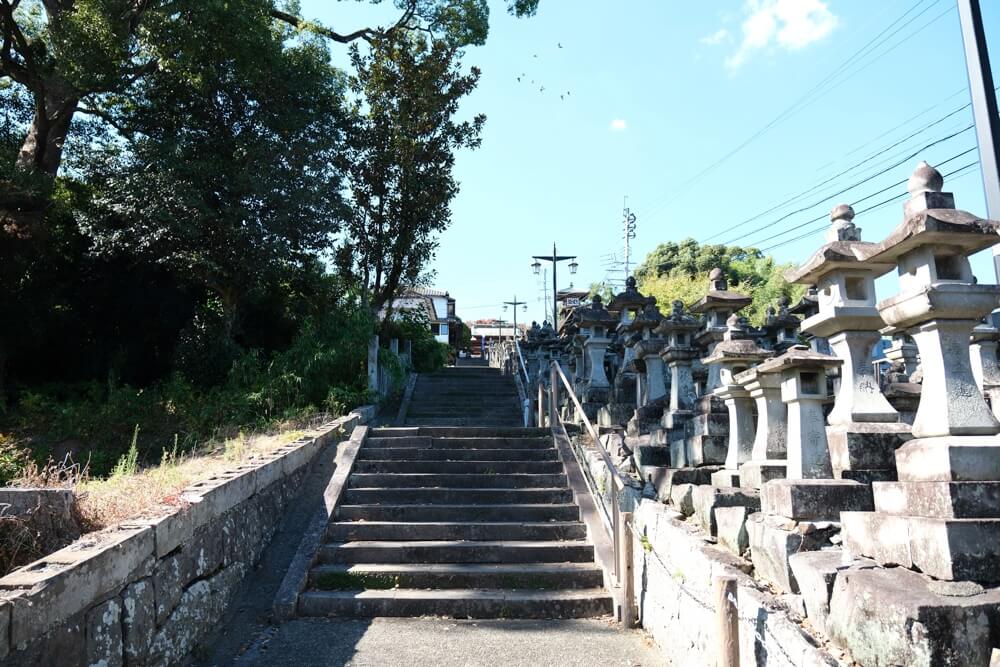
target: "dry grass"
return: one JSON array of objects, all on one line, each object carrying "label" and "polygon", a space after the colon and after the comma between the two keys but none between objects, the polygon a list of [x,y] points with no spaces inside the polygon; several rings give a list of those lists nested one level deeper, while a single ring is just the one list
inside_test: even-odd
[{"label": "dry grass", "polygon": [[275,433],[250,435],[241,434],[221,442],[211,443],[194,454],[178,454],[175,450],[165,452],[159,465],[139,469],[135,466],[119,465],[109,478],[98,480],[83,480],[76,486],[78,510],[87,530],[97,530],[131,519],[159,516],[182,504],[180,492],[190,485],[261,457],[279,447],[303,436],[305,424],[285,424],[285,429]]}]

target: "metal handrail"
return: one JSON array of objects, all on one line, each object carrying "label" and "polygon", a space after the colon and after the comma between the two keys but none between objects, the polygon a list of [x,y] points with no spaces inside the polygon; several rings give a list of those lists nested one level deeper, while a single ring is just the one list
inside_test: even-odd
[{"label": "metal handrail", "polygon": [[523,373],[526,391],[530,384],[530,379],[519,343],[515,337],[514,343],[519,363],[520,369]]},{"label": "metal handrail", "polygon": [[[613,544],[613,570],[616,583],[621,583],[621,536],[619,494],[626,486],[625,478],[612,460],[600,439],[599,434],[587,416],[568,379],[557,361],[553,360],[550,365],[550,389],[549,402],[550,426],[554,426],[556,419],[564,427],[564,421],[558,413],[558,388],[556,382],[557,376],[565,388],[568,395],[582,418],[585,426],[610,474],[613,490],[611,502],[610,530]],[[602,502],[600,504],[606,516],[608,512]]]}]

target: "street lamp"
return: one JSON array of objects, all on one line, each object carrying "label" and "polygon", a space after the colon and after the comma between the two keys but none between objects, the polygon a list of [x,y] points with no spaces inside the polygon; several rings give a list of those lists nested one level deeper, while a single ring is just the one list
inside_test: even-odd
[{"label": "street lamp", "polygon": [[514,338],[516,341],[518,332],[517,325],[517,306],[522,305],[524,306],[523,310],[526,311],[526,302],[518,301],[515,294],[514,301],[504,302],[504,311],[507,311],[508,306],[513,306],[513,311],[514,317],[513,321],[514,327]]},{"label": "street lamp", "polygon": [[533,256],[534,262],[531,266],[533,270],[534,274],[538,275],[541,271],[541,261],[547,261],[552,262],[553,268],[553,312],[552,325],[554,329],[558,329],[557,284],[557,264],[561,261],[570,261],[569,268],[571,274],[576,274],[579,265],[576,261],[576,256],[558,256],[554,242],[551,256]]}]

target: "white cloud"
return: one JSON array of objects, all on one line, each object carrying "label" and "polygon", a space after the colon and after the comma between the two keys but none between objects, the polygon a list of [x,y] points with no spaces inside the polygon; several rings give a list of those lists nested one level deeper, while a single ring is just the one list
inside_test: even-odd
[{"label": "white cloud", "polygon": [[721,28],[713,34],[701,38],[699,41],[703,44],[709,46],[715,46],[720,44],[729,38],[729,31],[725,28]]},{"label": "white cloud", "polygon": [[627,129],[627,122],[623,119],[613,119],[610,125],[610,129],[613,131],[623,131]]},{"label": "white cloud", "polygon": [[746,17],[742,25],[742,41],[738,49],[725,62],[728,69],[736,71],[756,52],[773,46],[789,51],[796,51],[825,38],[837,27],[839,20],[830,10],[827,3],[822,0],[749,0],[744,8]]}]

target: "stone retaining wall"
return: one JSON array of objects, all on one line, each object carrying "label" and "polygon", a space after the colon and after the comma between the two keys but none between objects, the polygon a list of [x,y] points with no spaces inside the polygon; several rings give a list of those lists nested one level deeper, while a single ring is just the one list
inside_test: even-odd
[{"label": "stone retaining wall", "polygon": [[[740,620],[740,666],[792,667],[843,664],[820,646],[819,642],[804,629],[785,605],[750,576],[752,564],[710,543],[703,531],[688,522],[673,508],[653,499],[642,498],[636,489],[627,488],[619,499],[621,511],[633,511],[634,534],[633,564],[635,601],[642,627],[649,632],[673,662],[679,665],[716,665],[718,643],[713,581],[717,576],[735,576],[738,580],[738,605]],[[595,450],[581,447],[577,449],[600,494],[598,499],[606,508],[612,496],[610,479],[602,459]]]},{"label": "stone retaining wall", "polygon": [[195,484],[179,494],[183,505],[167,516],[132,521],[85,537],[0,579],[0,665],[104,665],[162,665],[179,663],[214,627],[245,575],[253,568],[298,492],[310,461],[327,444],[372,418],[370,407],[324,425],[316,433],[279,448],[260,461]]}]

